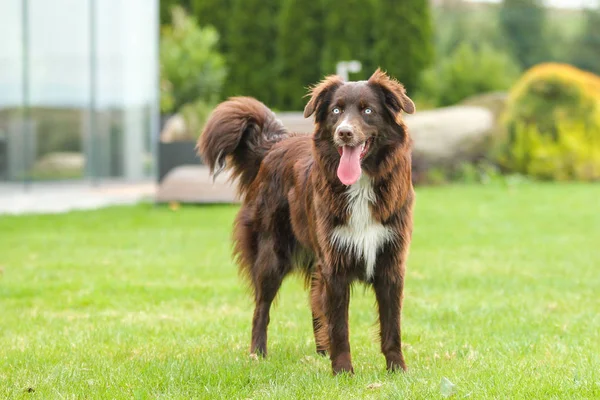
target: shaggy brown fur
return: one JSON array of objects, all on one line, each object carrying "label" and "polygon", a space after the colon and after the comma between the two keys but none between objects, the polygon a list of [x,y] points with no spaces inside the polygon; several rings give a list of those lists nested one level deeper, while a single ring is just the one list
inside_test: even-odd
[{"label": "shaggy brown fur", "polygon": [[[353,372],[349,343],[348,310],[351,284],[358,280],[374,287],[379,310],[381,346],[388,370],[406,369],[401,347],[400,321],[406,260],[411,239],[414,193],[411,181],[411,141],[401,114],[414,112],[414,105],[401,85],[378,69],[368,81],[346,82],[335,76],[328,77],[314,87],[304,113],[305,117],[315,114],[316,129],[313,135],[299,135],[288,132],[265,105],[252,98],[237,97],[220,104],[213,113],[198,143],[199,152],[213,172],[225,168],[231,168],[233,176],[238,178],[238,187],[243,203],[235,222],[234,234],[235,252],[241,271],[248,277],[254,292],[255,309],[252,325],[251,352],[267,356],[267,329],[270,307],[285,276],[295,268],[304,271],[310,284],[310,299],[317,352],[330,355],[333,372]],[[344,185],[336,173],[342,151],[364,145],[360,161],[361,179],[350,186]],[[368,203],[354,201],[353,192],[367,197]],[[368,268],[370,251],[376,259],[370,273]],[[379,245],[377,249],[367,246],[360,243]]]}]

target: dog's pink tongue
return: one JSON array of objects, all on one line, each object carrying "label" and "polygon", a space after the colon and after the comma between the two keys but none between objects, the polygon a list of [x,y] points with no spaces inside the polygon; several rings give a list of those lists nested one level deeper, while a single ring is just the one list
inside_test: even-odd
[{"label": "dog's pink tongue", "polygon": [[361,146],[352,147],[348,146],[343,146],[342,153],[337,172],[337,176],[344,185],[352,185],[359,180],[361,173],[360,158],[361,150]]}]

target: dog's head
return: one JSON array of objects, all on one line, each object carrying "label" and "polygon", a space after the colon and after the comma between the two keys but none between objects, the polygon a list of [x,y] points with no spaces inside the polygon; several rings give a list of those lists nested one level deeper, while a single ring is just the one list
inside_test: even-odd
[{"label": "dog's head", "polygon": [[379,149],[395,145],[402,145],[406,140],[406,132],[402,119],[402,111],[412,114],[415,110],[414,104],[401,84],[378,69],[367,81],[345,82],[338,77],[329,76],[311,89],[311,98],[304,110],[304,116],[309,118],[314,112],[316,125],[315,139],[318,143],[318,148],[329,159],[338,159],[337,176],[344,185],[352,185],[360,178],[363,164],[370,160],[372,165],[377,163],[374,159],[380,155]]}]

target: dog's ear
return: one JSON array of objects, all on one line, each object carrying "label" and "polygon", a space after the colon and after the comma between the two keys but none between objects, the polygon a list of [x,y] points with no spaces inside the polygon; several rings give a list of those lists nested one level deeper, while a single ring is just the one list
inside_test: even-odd
[{"label": "dog's ear", "polygon": [[307,118],[311,116],[314,112],[326,102],[325,100],[329,98],[337,88],[343,85],[343,80],[339,77],[335,75],[327,76],[327,77],[319,83],[311,87],[306,96],[311,96],[311,97],[304,110],[304,117]]},{"label": "dog's ear", "polygon": [[415,106],[412,100],[407,96],[406,91],[403,85],[395,79],[391,78],[379,68],[378,68],[368,80],[368,84],[370,85],[379,87],[383,91],[385,105],[394,116],[397,116],[402,110],[409,114],[413,114],[415,111]]}]

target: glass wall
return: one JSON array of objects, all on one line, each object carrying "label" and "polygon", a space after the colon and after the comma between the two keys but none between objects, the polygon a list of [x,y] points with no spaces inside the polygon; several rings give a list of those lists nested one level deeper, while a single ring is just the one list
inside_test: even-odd
[{"label": "glass wall", "polygon": [[142,179],[154,174],[154,143],[158,137],[158,0],[2,0],[0,4],[0,180],[97,179],[109,178]]}]

